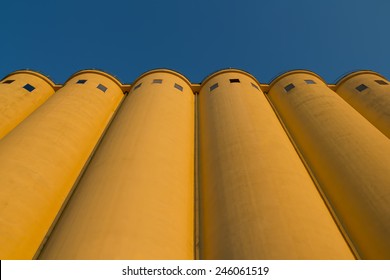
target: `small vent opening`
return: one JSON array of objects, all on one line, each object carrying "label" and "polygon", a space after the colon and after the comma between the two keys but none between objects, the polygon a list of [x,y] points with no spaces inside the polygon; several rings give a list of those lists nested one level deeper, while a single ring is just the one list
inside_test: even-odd
[{"label": "small vent opening", "polygon": [[295,88],[294,84],[291,83],[289,84],[283,88],[286,90],[284,91],[288,92],[292,90],[294,88]]},{"label": "small vent opening", "polygon": [[217,89],[219,85],[217,84],[219,83],[216,83],[210,87],[210,91],[212,91],[216,89],[216,87]]},{"label": "small vent opening", "polygon": [[365,84],[362,84],[358,86],[357,85],[356,90],[358,90],[360,92],[361,92],[368,88]]}]

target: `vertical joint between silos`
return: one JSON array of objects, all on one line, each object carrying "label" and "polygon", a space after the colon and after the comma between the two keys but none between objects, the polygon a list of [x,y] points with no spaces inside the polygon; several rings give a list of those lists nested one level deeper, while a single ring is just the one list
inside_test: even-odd
[{"label": "vertical joint between silos", "polygon": [[199,229],[200,225],[199,220],[199,182],[198,175],[199,177],[198,166],[199,163],[198,158],[199,153],[198,140],[199,129],[198,126],[198,92],[194,90],[194,216],[194,256],[195,260],[200,260],[199,247]]},{"label": "vertical joint between silos", "polygon": [[[115,118],[123,103],[123,102],[127,96],[128,92],[124,91],[119,81],[112,77],[108,74],[101,72],[100,74],[107,77],[114,81],[121,90],[123,94],[123,96],[119,102],[119,103],[113,112],[111,117],[108,121],[96,143],[88,157],[85,163],[63,202],[62,205],[42,241],[36,252],[33,257],[34,260],[39,259],[40,256],[45,246],[58,222],[61,218],[65,210],[68,206],[68,203],[72,197],[76,190],[89,165],[107,132]],[[74,74],[72,77],[76,76],[80,73],[85,73],[90,71],[86,70],[84,71],[80,71]]]},{"label": "vertical joint between silos", "polygon": [[346,243],[350,249],[353,255],[356,259],[360,260],[362,259],[355,245],[350,237],[348,233],[337,216],[333,208],[332,204],[329,200],[325,194],[321,185],[318,181],[312,170],[291,134],[281,116],[276,108],[270,99],[269,95],[272,88],[275,84],[285,77],[292,74],[301,72],[307,74],[312,75],[318,78],[323,81],[324,85],[331,90],[334,90],[335,85],[328,85],[320,76],[315,73],[305,70],[293,70],[280,75],[270,82],[268,89],[267,94],[265,94],[266,99],[274,112],[286,134],[293,146],[300,159],[312,180],[316,188],[329,211],[335,223],[339,229]]}]

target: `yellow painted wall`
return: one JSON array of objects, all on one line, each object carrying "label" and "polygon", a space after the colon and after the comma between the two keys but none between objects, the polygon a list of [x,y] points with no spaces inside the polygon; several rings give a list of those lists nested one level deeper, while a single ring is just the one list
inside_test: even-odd
[{"label": "yellow painted wall", "polygon": [[[350,74],[340,80],[337,84],[336,92],[346,101],[390,139],[390,82],[380,75],[371,71],[359,71]],[[364,90],[360,91],[355,88],[360,86]]]},{"label": "yellow painted wall", "polygon": [[[293,71],[282,75],[272,82],[268,96],[276,108],[295,142],[334,210],[343,227],[352,241],[361,258],[366,259],[390,259],[390,187],[390,150],[390,141],[370,123],[333,91],[329,89],[317,75],[307,71]],[[295,87],[286,93],[285,87],[292,83]],[[317,84],[307,84],[304,80],[312,80]]]},{"label": "yellow painted wall", "polygon": [[[5,77],[0,83],[0,139],[1,139],[48,99],[54,92],[54,83],[43,75],[33,71],[27,70],[20,71],[17,71]],[[31,92],[24,88],[28,84],[35,88]]]},{"label": "yellow painted wall", "polygon": [[[0,141],[0,259],[29,259],[33,258],[90,155],[119,103],[123,97],[119,82],[103,72],[90,70],[77,73],[68,80],[64,87],[54,95],[28,118]],[[108,88],[105,93],[96,87],[101,84]],[[85,84],[77,84],[80,79],[88,80]]]},{"label": "yellow painted wall", "polygon": [[[299,157],[255,79],[243,71],[230,69],[218,72],[208,77],[202,84],[199,96],[199,177],[200,215],[200,259],[353,259],[354,257]],[[239,83],[231,83],[229,79],[239,79]]]},{"label": "yellow painted wall", "polygon": [[[194,97],[188,81],[178,73],[167,70],[154,70],[143,75],[135,81],[129,94],[124,101],[118,113],[88,167],[41,254],[39,259],[194,259]],[[162,83],[152,83],[160,78]],[[175,87],[176,83],[183,91]]]},{"label": "yellow painted wall", "polygon": [[[292,71],[278,77],[269,85],[261,85],[248,73],[233,69],[219,71],[206,78],[202,85],[192,84],[182,75],[166,69],[157,69],[141,75],[133,84],[127,98],[122,93],[130,88],[104,72],[92,70],[81,71],[73,75],[53,96],[55,86],[47,77],[32,71],[16,71],[0,81],[0,202],[0,259],[194,259],[320,259],[390,259],[390,157],[389,126],[388,85],[380,85],[374,80],[386,80],[377,73],[366,71],[355,72],[340,80],[336,87],[337,94],[328,88],[319,76],[309,71]],[[28,83],[36,88],[30,93],[22,87]],[[355,88],[364,83],[368,88],[359,93]],[[287,93],[285,87],[291,83],[295,85]],[[270,90],[266,96],[260,89]],[[200,91],[196,98],[192,91]],[[13,83],[3,83],[15,79]]]}]

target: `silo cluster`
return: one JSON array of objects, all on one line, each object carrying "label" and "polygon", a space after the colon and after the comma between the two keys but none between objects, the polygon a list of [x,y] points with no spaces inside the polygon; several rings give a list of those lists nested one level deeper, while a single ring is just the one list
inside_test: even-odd
[{"label": "silo cluster", "polygon": [[130,84],[123,84],[114,76],[98,70],[84,70],[76,73],[60,86],[42,74],[29,70],[17,71],[0,80],[0,259],[311,259],[390,259],[390,82],[379,74],[371,71],[358,71],[345,76],[334,85],[329,85],[317,74],[304,70],[294,70],[278,76],[269,84],[261,84],[249,73],[236,69],[221,70],[210,75],[199,84],[192,83],[180,73],[166,69],[156,69],[144,73]]}]

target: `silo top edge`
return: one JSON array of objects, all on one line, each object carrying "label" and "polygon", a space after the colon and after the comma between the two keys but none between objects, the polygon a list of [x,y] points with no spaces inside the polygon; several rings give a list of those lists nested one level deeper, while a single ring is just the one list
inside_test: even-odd
[{"label": "silo top edge", "polygon": [[254,80],[260,87],[261,85],[255,77],[251,74],[250,73],[240,69],[232,68],[226,68],[214,72],[209,75],[204,79],[200,82],[201,87],[208,82],[208,81],[216,76],[226,73],[239,73],[247,76]]},{"label": "silo top edge", "polygon": [[36,76],[42,79],[48,83],[53,89],[56,85],[49,77],[37,71],[33,70],[26,69],[22,69],[13,72],[5,76],[2,80],[4,80],[9,77],[16,74],[28,74]]},{"label": "silo top edge", "polygon": [[358,70],[346,74],[339,79],[335,84],[335,90],[336,90],[345,82],[353,77],[360,75],[367,74],[372,74],[387,80],[384,76],[374,71],[370,70]]},{"label": "silo top edge", "polygon": [[64,85],[70,80],[78,75],[86,73],[91,73],[101,75],[106,77],[112,80],[113,81],[121,88],[123,87],[123,85],[119,79],[118,79],[114,76],[108,73],[101,70],[93,69],[84,69],[86,70],[81,70],[76,72],[67,79],[64,83]]},{"label": "silo top edge", "polygon": [[139,80],[140,80],[146,76],[147,76],[154,73],[166,73],[171,74],[177,76],[188,84],[189,87],[192,87],[192,85],[188,78],[182,74],[174,70],[169,69],[165,68],[156,68],[143,73],[137,78],[136,78],[132,84],[133,86],[137,84]]},{"label": "silo top edge", "polygon": [[315,73],[311,71],[303,69],[298,69],[294,70],[291,70],[284,73],[280,75],[275,78],[270,82],[269,87],[270,89],[279,81],[285,77],[290,75],[297,74],[306,74],[314,76],[321,80],[324,84],[328,84],[326,82],[322,77]]}]

